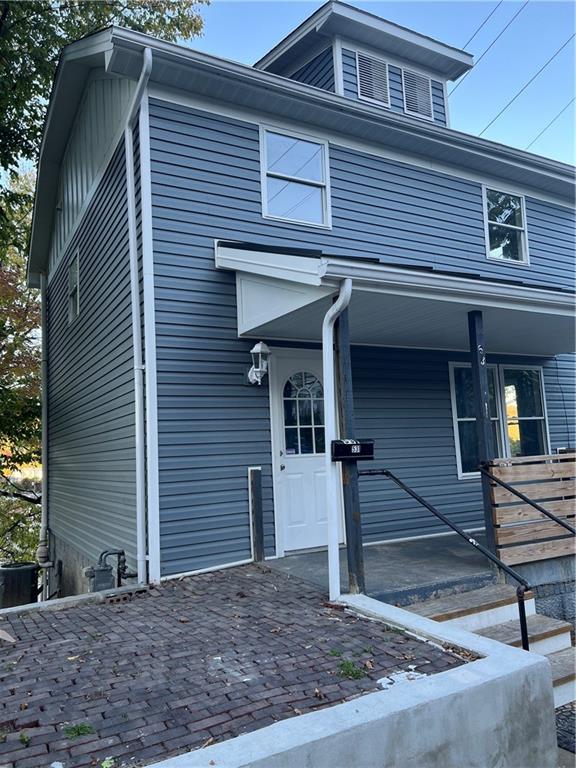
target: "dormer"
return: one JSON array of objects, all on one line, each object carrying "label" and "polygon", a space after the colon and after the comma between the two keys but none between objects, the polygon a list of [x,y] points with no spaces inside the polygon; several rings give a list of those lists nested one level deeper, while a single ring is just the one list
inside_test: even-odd
[{"label": "dormer", "polygon": [[258,62],[255,67],[396,113],[448,127],[446,83],[460,77],[473,66],[472,56],[465,52],[341,2],[328,2],[285,38]]}]

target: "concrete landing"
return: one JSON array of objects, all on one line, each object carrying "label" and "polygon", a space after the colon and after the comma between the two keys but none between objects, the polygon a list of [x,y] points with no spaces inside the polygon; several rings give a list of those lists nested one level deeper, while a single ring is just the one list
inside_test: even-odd
[{"label": "concrete landing", "polygon": [[[416,601],[452,592],[465,591],[486,586],[495,580],[486,558],[456,534],[448,534],[429,538],[364,546],[364,555],[367,592],[372,597],[393,604],[404,606]],[[282,558],[266,561],[270,567],[306,580],[328,590],[328,566],[326,549],[288,554]],[[348,583],[346,556],[345,550],[341,549],[340,558],[342,591],[346,591]],[[476,538],[483,543],[483,534],[477,534]]]}]

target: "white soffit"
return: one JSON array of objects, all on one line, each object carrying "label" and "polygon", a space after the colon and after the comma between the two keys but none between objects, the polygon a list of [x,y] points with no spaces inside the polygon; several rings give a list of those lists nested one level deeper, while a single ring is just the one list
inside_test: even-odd
[{"label": "white soffit", "polygon": [[237,272],[236,276],[238,332],[239,336],[248,333],[258,327],[285,316],[334,293],[334,288],[308,285],[302,283],[280,280],[276,278]]}]

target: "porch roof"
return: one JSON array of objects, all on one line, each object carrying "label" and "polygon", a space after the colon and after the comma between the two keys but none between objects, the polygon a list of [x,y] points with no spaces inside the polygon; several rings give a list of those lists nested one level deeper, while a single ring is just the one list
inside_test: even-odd
[{"label": "porch roof", "polygon": [[237,277],[238,336],[318,343],[321,337],[322,321],[343,278],[353,279],[353,293],[349,309],[351,342],[357,344],[460,350],[467,351],[469,343],[467,313],[472,310],[483,310],[487,352],[547,357],[574,351],[576,314],[573,293],[517,283],[492,281],[453,273],[445,273],[386,265],[375,261],[327,257],[317,252],[283,252],[262,250],[236,244],[216,242],[216,267],[235,270]]}]

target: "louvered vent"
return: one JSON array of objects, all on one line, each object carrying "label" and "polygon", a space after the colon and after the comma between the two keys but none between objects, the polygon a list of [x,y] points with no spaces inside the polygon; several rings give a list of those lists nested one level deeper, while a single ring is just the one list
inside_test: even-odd
[{"label": "louvered vent", "polygon": [[367,99],[379,102],[389,107],[388,67],[386,62],[376,58],[357,52],[357,59],[358,83],[358,93],[361,98]]},{"label": "louvered vent", "polygon": [[432,119],[433,117],[432,105],[431,84],[430,78],[415,72],[404,69],[403,74],[405,109],[406,113]]}]

